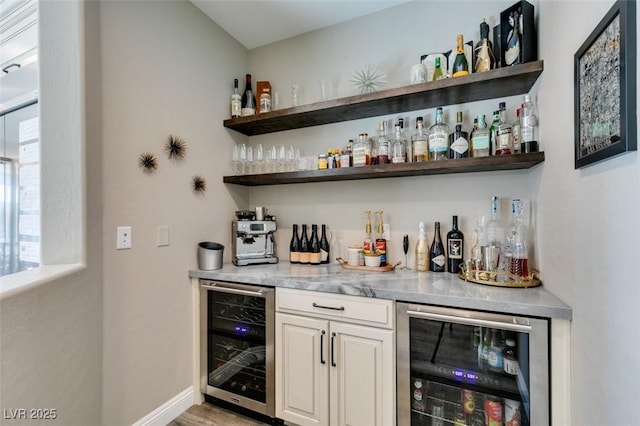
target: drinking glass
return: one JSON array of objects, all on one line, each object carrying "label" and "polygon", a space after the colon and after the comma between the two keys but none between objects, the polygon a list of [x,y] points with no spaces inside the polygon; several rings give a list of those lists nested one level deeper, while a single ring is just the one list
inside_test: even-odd
[{"label": "drinking glass", "polygon": [[245,174],[245,166],[247,159],[247,147],[244,143],[240,145],[239,152],[239,161],[240,165],[239,172],[241,174]]},{"label": "drinking glass", "polygon": [[232,152],[232,158],[231,165],[232,173],[235,175],[239,174],[239,165],[240,167],[239,158],[239,149],[238,145],[234,145]]},{"label": "drinking glass", "polygon": [[409,241],[409,237],[406,233],[403,237],[403,250],[405,258],[405,262],[403,266],[398,269],[405,270],[409,270],[412,268],[408,267],[408,257]]},{"label": "drinking glass", "polygon": [[250,174],[254,174],[253,167],[253,161],[254,157],[253,152],[253,148],[250,146],[248,146],[247,149],[246,163],[247,165],[246,169],[246,173]]},{"label": "drinking glass", "polygon": [[270,159],[269,162],[270,164],[269,168],[270,173],[274,173],[278,171],[277,168],[277,158],[278,160],[277,148],[276,146],[272,146],[269,151],[270,155]]},{"label": "drinking glass", "polygon": [[289,171],[294,171],[296,167],[296,165],[295,148],[292,146],[288,146],[286,149],[286,165],[287,163],[286,170]]},{"label": "drinking glass", "polygon": [[263,148],[261,144],[259,144],[255,147],[254,154],[254,173],[259,174],[264,172],[264,152]]},{"label": "drinking glass", "polygon": [[277,162],[278,172],[282,172],[286,171],[286,148],[284,145],[280,145],[277,149]]}]

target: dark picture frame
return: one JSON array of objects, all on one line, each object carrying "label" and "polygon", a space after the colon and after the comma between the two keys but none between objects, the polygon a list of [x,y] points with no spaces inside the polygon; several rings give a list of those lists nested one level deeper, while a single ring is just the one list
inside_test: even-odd
[{"label": "dark picture frame", "polygon": [[574,55],[574,83],[575,169],[581,168],[626,152],[637,150],[636,102],[636,6],[635,1],[618,0],[607,13]]}]

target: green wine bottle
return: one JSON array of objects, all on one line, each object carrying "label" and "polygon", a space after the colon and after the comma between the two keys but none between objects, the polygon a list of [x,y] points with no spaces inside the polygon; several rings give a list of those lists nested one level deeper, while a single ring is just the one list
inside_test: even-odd
[{"label": "green wine bottle", "polygon": [[454,77],[458,77],[465,76],[469,74],[469,68],[467,60],[464,52],[464,48],[463,35],[459,34],[457,37],[457,44],[456,55],[453,66],[452,75]]},{"label": "green wine bottle", "polygon": [[432,80],[434,81],[439,80],[445,78],[445,77],[442,70],[441,65],[440,57],[436,57],[435,60],[435,69],[434,71]]}]

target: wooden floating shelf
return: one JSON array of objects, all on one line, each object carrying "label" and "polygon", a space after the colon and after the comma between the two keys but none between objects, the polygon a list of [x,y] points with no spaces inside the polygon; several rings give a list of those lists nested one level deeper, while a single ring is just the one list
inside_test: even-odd
[{"label": "wooden floating shelf", "polygon": [[249,136],[352,120],[448,105],[485,100],[528,93],[543,70],[543,61],[536,61],[479,73],[474,73],[464,77],[452,78],[389,89],[367,94],[353,96],[277,110],[252,116],[224,120],[223,126]]},{"label": "wooden floating shelf", "polygon": [[492,157],[470,158],[426,162],[422,163],[405,163],[332,169],[246,175],[224,176],[222,182],[247,186],[259,186],[300,183],[337,181],[430,175],[498,171],[528,169],[544,161],[544,151],[535,153],[520,154]]}]

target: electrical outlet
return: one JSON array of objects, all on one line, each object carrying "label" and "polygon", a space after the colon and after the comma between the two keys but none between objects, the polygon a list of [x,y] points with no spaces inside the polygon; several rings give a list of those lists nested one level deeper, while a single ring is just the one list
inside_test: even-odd
[{"label": "electrical outlet", "polygon": [[383,231],[382,238],[388,241],[390,240],[391,232],[390,228],[390,224],[383,224]]},{"label": "electrical outlet", "polygon": [[117,236],[116,249],[118,250],[127,249],[131,249],[132,245],[132,230],[131,226],[117,226]]}]

